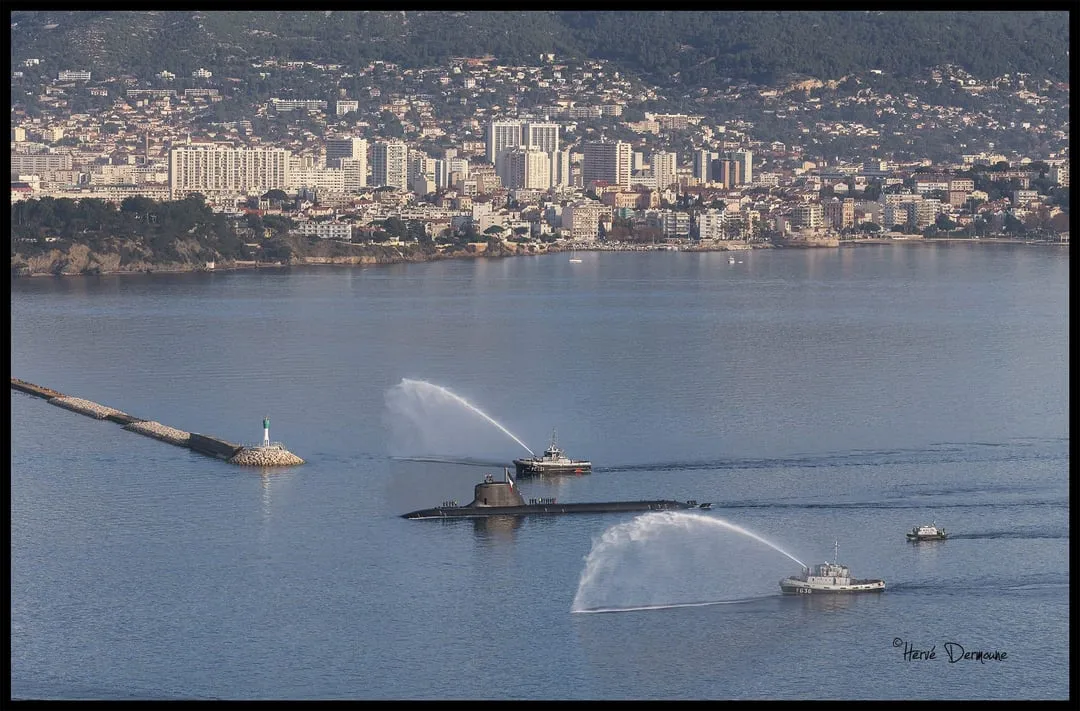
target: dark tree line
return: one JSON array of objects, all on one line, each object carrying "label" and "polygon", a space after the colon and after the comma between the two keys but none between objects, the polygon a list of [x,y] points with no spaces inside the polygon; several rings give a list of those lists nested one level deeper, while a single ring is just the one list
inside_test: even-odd
[{"label": "dark tree line", "polygon": [[125,242],[134,244],[147,260],[173,261],[183,257],[176,248],[178,240],[195,240],[200,248],[194,256],[198,259],[242,259],[245,252],[243,241],[235,230],[231,218],[211,210],[199,195],[178,201],[159,201],[137,196],[126,198],[119,206],[97,199],[40,198],[17,202],[11,205],[11,239],[12,255],[17,251],[27,254],[83,243],[97,252],[119,251]]}]

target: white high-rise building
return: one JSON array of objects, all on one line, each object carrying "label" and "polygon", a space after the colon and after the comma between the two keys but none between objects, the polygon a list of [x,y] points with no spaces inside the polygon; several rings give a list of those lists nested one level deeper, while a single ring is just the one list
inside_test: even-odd
[{"label": "white high-rise building", "polygon": [[379,141],[374,144],[372,156],[372,185],[377,186],[393,186],[404,190],[408,189],[408,146],[402,141]]},{"label": "white high-rise building", "polygon": [[582,177],[584,185],[588,186],[591,182],[604,181],[610,184],[629,188],[631,171],[632,151],[631,144],[620,141],[614,142],[604,142],[586,143],[583,148]]},{"label": "white high-rise building", "polygon": [[663,190],[669,188],[670,185],[677,182],[677,154],[673,152],[656,152],[652,154],[650,161],[650,167],[656,183],[657,188]]},{"label": "white high-rise building", "polygon": [[486,152],[488,162],[495,164],[499,153],[504,150],[522,145],[522,123],[517,121],[493,121],[489,124],[487,137]]},{"label": "white high-rise building", "polygon": [[467,178],[469,174],[469,164],[467,159],[454,157],[456,156],[448,150],[446,158],[435,160],[435,172],[434,179],[437,190],[444,189],[451,187],[453,174],[457,173],[461,179]]},{"label": "white high-rise building", "polygon": [[527,123],[523,126],[522,141],[528,149],[547,153],[551,153],[560,150],[559,141],[559,125],[555,123]]},{"label": "white high-rise building", "polygon": [[357,138],[332,138],[326,140],[326,165],[330,168],[338,168],[346,170],[348,176],[346,180],[348,191],[355,191],[367,186],[368,160],[368,144],[365,139]]},{"label": "white high-rise building", "polygon": [[338,166],[344,172],[344,188],[346,192],[358,192],[367,186],[367,163],[366,158],[343,158],[337,159]]},{"label": "white high-rise building", "polygon": [[505,176],[501,176],[506,186],[512,189],[520,188],[545,190],[551,187],[551,162],[549,154],[542,151],[520,147],[504,152]]},{"label": "white high-rise building", "polygon": [[571,170],[570,151],[562,150],[550,153],[551,165],[550,171],[552,187],[567,187],[571,185]]},{"label": "white high-rise building", "polygon": [[290,182],[289,177],[290,153],[287,149],[269,148],[235,148],[226,144],[195,144],[175,147],[169,153],[169,180],[172,199],[179,199],[191,193],[200,193],[210,197],[229,195],[242,195],[251,192],[262,193],[272,189],[288,189]]}]

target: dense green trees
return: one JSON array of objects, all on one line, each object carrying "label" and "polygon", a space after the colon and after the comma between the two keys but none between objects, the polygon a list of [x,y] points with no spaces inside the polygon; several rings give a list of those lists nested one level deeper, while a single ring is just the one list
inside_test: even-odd
[{"label": "dense green trees", "polygon": [[[442,65],[452,57],[493,55],[502,63],[538,64],[541,54],[553,53],[559,58],[604,59],[658,83],[694,87],[718,85],[730,77],[769,82],[795,73],[833,79],[855,71],[880,69],[888,75],[911,76],[933,65],[954,64],[983,79],[1020,71],[1068,82],[1068,12],[892,11],[551,11],[517,12],[369,11],[240,11],[93,12],[15,11],[11,13],[11,57],[14,64],[27,57],[42,57],[42,73],[91,63],[97,76],[129,74],[148,79],[165,67],[183,77],[202,66],[222,76],[258,76],[250,61],[254,57],[332,63],[358,68],[378,59],[408,67]],[[267,93],[280,83],[290,84],[288,70],[273,70],[261,80]],[[102,37],[88,58],[85,39],[89,34]]]},{"label": "dense green trees", "polygon": [[66,198],[45,198],[21,201],[11,205],[11,252],[38,253],[62,244],[85,244],[95,251],[108,251],[121,248],[116,243],[123,241],[134,241],[148,261],[174,261],[182,258],[177,249],[177,241],[194,240],[204,248],[191,258],[211,255],[215,258],[232,259],[241,258],[244,246],[228,217],[211,211],[200,196],[196,195],[179,201],[161,202],[142,197],[127,197],[119,207],[101,200],[85,198],[77,201]]}]

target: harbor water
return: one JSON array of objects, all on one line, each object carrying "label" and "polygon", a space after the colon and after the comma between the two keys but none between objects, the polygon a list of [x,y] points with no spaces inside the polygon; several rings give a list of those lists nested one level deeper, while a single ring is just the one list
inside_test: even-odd
[{"label": "harbor water", "polygon": [[[228,273],[18,279],[11,284],[11,376],[189,432],[208,432],[233,442],[261,441],[263,417],[305,464],[287,468],[239,467],[68,411],[21,392],[11,393],[11,690],[16,699],[1063,699],[1069,696],[1069,257],[1067,248],[952,244],[744,252],[735,265],[722,253],[599,253],[453,261],[365,268],[313,267]],[[523,497],[573,502],[667,499],[713,502],[710,511],[606,514],[453,521],[404,520],[401,513],[470,499],[475,483],[546,447],[555,428],[566,456],[592,461],[592,474],[516,480]],[[835,556],[858,578],[884,578],[885,593],[848,596],[783,596],[778,581]],[[904,533],[932,521],[950,531],[947,541],[909,544]],[[433,383],[472,405],[403,391],[403,381]]]}]

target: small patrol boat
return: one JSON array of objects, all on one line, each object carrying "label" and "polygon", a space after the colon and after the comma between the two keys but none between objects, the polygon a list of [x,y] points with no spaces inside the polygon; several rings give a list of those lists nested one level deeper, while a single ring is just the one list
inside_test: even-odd
[{"label": "small patrol boat", "polygon": [[540,457],[535,457],[519,459],[513,461],[518,476],[542,475],[551,474],[586,474],[591,473],[591,462],[584,460],[575,460],[568,457],[557,445],[556,433],[553,429],[551,441],[549,446]]},{"label": "small patrol boat", "polygon": [[911,531],[906,534],[907,539],[912,542],[945,540],[948,536],[944,528],[940,528],[936,527],[936,523],[929,525],[925,525],[913,527]]},{"label": "small patrol boat", "polygon": [[885,582],[880,579],[856,579],[851,577],[848,567],[838,563],[838,540],[835,545],[834,563],[827,562],[811,567],[804,567],[801,574],[782,579],[779,584],[784,594],[844,594],[864,592],[879,592],[885,590]]}]

